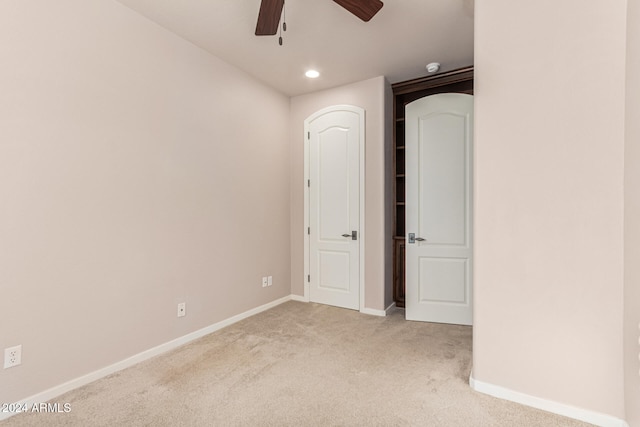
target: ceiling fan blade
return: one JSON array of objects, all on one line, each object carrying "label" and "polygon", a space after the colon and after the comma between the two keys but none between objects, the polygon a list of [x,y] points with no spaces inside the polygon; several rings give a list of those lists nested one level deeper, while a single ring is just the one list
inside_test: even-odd
[{"label": "ceiling fan blade", "polygon": [[368,22],[383,6],[383,2],[379,0],[333,0],[337,3],[362,20]]},{"label": "ceiling fan blade", "polygon": [[275,35],[277,32],[284,3],[284,0],[262,0],[261,3],[257,22],[256,26],[255,35],[259,36],[264,35]]}]

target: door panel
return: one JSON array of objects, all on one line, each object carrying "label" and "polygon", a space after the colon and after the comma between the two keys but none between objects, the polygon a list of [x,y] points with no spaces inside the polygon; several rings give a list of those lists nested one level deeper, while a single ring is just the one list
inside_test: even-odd
[{"label": "door panel", "polygon": [[314,135],[317,140],[313,144],[317,144],[317,170],[314,188],[318,194],[318,239],[325,241],[344,241],[342,234],[351,228],[349,190],[350,185],[349,142],[349,128],[331,127]]},{"label": "door panel", "polygon": [[466,282],[468,259],[420,257],[419,261],[420,265],[419,278],[419,298],[420,302],[425,302],[434,301],[446,303],[465,303],[467,295],[463,287],[458,285]]},{"label": "door panel", "polygon": [[419,118],[420,135],[418,151],[420,155],[418,171],[419,180],[418,185],[420,208],[418,235],[429,236],[429,244],[458,245],[466,245],[466,196],[467,192],[465,122],[465,116],[443,113],[435,113]]},{"label": "door panel", "polygon": [[[363,112],[342,107],[335,107],[313,117],[307,124],[309,163],[309,297],[310,301],[354,309],[360,308],[360,194],[360,146],[363,141]],[[356,232],[357,240],[352,239],[352,232]]]},{"label": "door panel", "polygon": [[[406,259],[406,319],[470,325],[472,321],[472,232],[471,228],[472,200],[471,170],[473,123],[473,96],[464,94],[439,94],[417,100],[406,106],[406,224],[407,236]],[[413,243],[410,233],[415,235],[416,239]]]},{"label": "door panel", "polygon": [[351,285],[350,276],[350,268],[351,262],[349,253],[344,251],[318,251],[318,288],[322,290],[331,291],[338,291],[348,293]]}]

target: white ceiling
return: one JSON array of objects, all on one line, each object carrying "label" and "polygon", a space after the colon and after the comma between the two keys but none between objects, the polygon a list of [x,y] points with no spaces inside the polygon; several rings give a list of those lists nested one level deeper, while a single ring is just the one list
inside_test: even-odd
[{"label": "white ceiling", "polygon": [[[279,47],[277,36],[254,36],[260,0],[117,0],[187,40],[245,71],[285,94],[293,96],[384,75],[393,83],[427,75],[425,67],[428,62],[441,62],[442,72],[473,64],[473,0],[384,0],[384,6],[372,20],[365,23],[331,0],[288,0],[285,4],[287,31],[283,33],[284,45]],[[321,72],[320,78],[313,80],[304,77],[304,72],[311,67]]]}]

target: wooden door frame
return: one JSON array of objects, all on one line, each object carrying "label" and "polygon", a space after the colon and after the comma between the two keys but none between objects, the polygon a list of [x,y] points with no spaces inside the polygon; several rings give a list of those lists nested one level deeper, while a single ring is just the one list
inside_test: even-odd
[{"label": "wooden door frame", "polygon": [[304,121],[304,132],[303,136],[304,152],[304,179],[303,183],[304,193],[304,275],[303,279],[304,287],[304,294],[303,298],[305,302],[310,302],[310,284],[308,280],[310,272],[310,240],[308,232],[310,225],[310,189],[308,184],[310,177],[309,127],[311,122],[325,114],[338,111],[346,111],[358,114],[360,130],[359,141],[359,235],[359,311],[363,312],[365,305],[365,288],[364,284],[365,270],[365,238],[366,234],[365,229],[365,110],[360,107],[352,105],[334,105],[319,110],[307,117]]},{"label": "wooden door frame", "polygon": [[[401,140],[404,144],[404,106],[408,103],[423,97],[440,93],[459,93],[474,94],[474,66],[470,66],[458,69],[402,82],[392,84],[393,98],[393,126],[392,149],[393,156],[389,179],[393,182],[391,198],[385,201],[390,204],[393,215],[392,233],[390,240],[392,246],[393,266],[393,277],[392,285],[394,302],[399,307],[404,307],[404,291],[405,283],[404,270],[400,268],[403,260],[398,258],[401,252],[399,248],[405,239],[404,224],[400,227],[398,221],[397,170],[397,148],[398,132],[402,132]],[[399,229],[404,229],[400,236],[398,233]]]}]

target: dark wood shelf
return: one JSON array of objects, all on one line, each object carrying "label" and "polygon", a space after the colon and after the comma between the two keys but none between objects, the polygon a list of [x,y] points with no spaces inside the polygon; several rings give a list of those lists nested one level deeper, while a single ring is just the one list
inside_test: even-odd
[{"label": "dark wood shelf", "polygon": [[404,178],[405,176],[405,174],[398,174],[397,173],[396,178]]},{"label": "dark wood shelf", "polygon": [[404,150],[405,148],[405,146],[400,146],[396,147],[396,150]]}]

